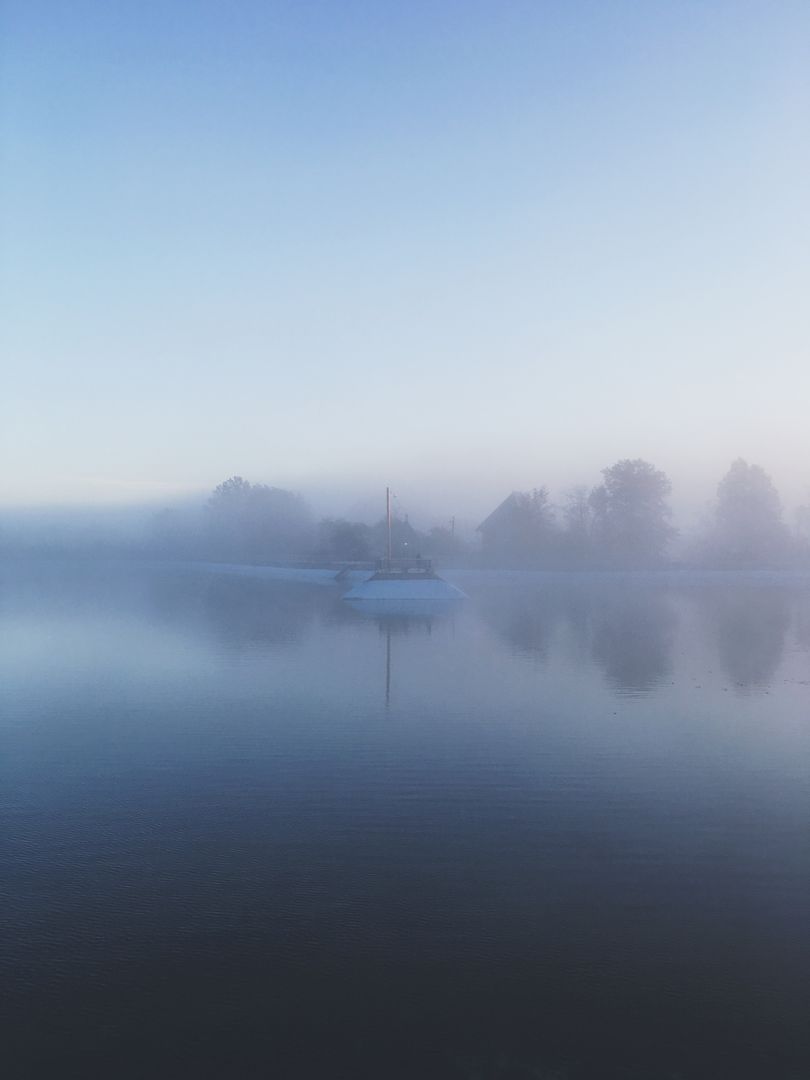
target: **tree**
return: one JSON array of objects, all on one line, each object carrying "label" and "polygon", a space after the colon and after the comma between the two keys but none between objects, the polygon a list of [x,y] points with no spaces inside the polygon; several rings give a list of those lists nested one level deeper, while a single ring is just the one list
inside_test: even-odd
[{"label": "tree", "polygon": [[261,484],[253,485],[239,476],[235,476],[218,485],[209,500],[207,508],[210,532],[215,557],[237,561],[260,562],[275,559],[299,558],[311,545],[311,518],[308,508],[299,495],[289,491]]},{"label": "tree", "polygon": [[808,502],[799,506],[796,511],[795,518],[795,544],[797,557],[803,563],[810,561],[810,499]]},{"label": "tree", "polygon": [[234,507],[245,506],[253,489],[251,484],[240,476],[233,476],[217,486],[209,499],[208,505],[213,509],[218,511],[227,506]]},{"label": "tree", "polygon": [[[411,525],[407,515],[401,517],[394,515],[391,521],[391,549],[393,558],[408,558],[423,554],[426,546],[426,537]],[[381,519],[371,529],[373,547],[377,555],[382,556],[387,555],[388,533],[387,519]]]},{"label": "tree", "polygon": [[624,459],[603,470],[604,482],[592,491],[589,501],[593,516],[593,538],[600,552],[607,561],[616,565],[647,566],[655,564],[663,558],[668,544],[676,533],[670,523],[671,511],[666,501],[672,489],[667,475],[642,459]]},{"label": "tree", "polygon": [[592,553],[594,518],[594,510],[587,487],[583,485],[572,488],[564,494],[565,501],[562,510],[563,521],[562,542],[563,557],[566,564],[582,565],[588,561]]},{"label": "tree", "polygon": [[799,541],[805,544],[810,543],[810,503],[801,505],[797,508],[795,517],[796,521],[796,534]]},{"label": "tree", "polygon": [[721,561],[739,565],[763,565],[783,557],[787,548],[787,531],[783,522],[780,496],[770,476],[759,465],[750,465],[739,457],[732,464],[718,486],[710,548]]},{"label": "tree", "polygon": [[353,561],[362,562],[370,560],[373,556],[373,549],[371,529],[367,525],[342,519],[324,519],[319,525],[319,540],[315,555],[328,561]]},{"label": "tree", "polygon": [[467,546],[464,541],[458,534],[453,527],[435,526],[430,529],[425,541],[425,553],[432,557],[443,557],[447,559],[454,559],[462,557],[466,554]]}]

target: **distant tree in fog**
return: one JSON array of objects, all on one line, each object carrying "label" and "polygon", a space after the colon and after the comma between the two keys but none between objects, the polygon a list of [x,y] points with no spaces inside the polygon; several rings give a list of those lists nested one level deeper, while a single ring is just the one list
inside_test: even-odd
[{"label": "distant tree in fog", "polygon": [[330,562],[355,561],[362,562],[370,560],[374,555],[374,547],[372,531],[367,525],[342,519],[324,519],[319,526],[315,557]]},{"label": "distant tree in fog", "polygon": [[719,484],[709,534],[704,543],[705,554],[713,560],[734,565],[766,565],[783,558],[787,552],[788,536],[783,520],[780,496],[770,476],[758,465],[751,465],[741,458],[735,460]]},{"label": "distant tree in fog", "polygon": [[667,475],[642,459],[624,459],[603,471],[604,482],[592,491],[589,500],[592,516],[592,537],[601,557],[612,564],[626,566],[652,566],[662,559],[675,532],[670,523],[671,513],[667,500],[671,490],[671,483]]},{"label": "distant tree in fog", "polygon": [[[392,554],[394,558],[403,558],[425,554],[426,544],[426,536],[412,526],[407,516],[403,517],[394,515],[391,522]],[[386,519],[381,519],[371,529],[373,551],[376,556],[384,556],[387,551],[387,523]]]},{"label": "distant tree in fog", "polygon": [[445,560],[462,557],[467,553],[467,545],[452,527],[433,526],[425,539],[424,553],[432,557],[444,558]]},{"label": "distant tree in fog", "polygon": [[209,533],[214,558],[251,562],[300,558],[303,552],[312,546],[312,525],[310,513],[303,499],[293,492],[261,484],[253,485],[239,476],[234,476],[217,486],[207,504]]},{"label": "distant tree in fog", "polygon": [[591,502],[587,486],[581,485],[571,489],[565,493],[562,514],[563,521],[561,541],[562,558],[565,565],[585,565],[593,556],[594,509]]},{"label": "distant tree in fog", "polygon": [[801,563],[810,563],[810,498],[808,501],[798,507],[795,513],[795,552],[798,559]]},{"label": "distant tree in fog", "polygon": [[234,507],[246,505],[254,487],[240,476],[234,476],[217,485],[209,500],[209,506],[215,510],[220,510],[227,506]]}]

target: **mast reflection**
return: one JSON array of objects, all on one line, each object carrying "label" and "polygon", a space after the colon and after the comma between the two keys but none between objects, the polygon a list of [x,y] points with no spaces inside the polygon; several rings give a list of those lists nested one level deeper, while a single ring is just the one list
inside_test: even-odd
[{"label": "mast reflection", "polygon": [[376,603],[367,601],[344,601],[345,605],[362,618],[375,622],[381,635],[385,637],[385,658],[384,701],[386,709],[390,706],[392,695],[394,639],[414,633],[431,635],[435,624],[439,621],[443,622],[457,610],[457,602],[438,603],[434,601],[412,601],[381,601]]}]

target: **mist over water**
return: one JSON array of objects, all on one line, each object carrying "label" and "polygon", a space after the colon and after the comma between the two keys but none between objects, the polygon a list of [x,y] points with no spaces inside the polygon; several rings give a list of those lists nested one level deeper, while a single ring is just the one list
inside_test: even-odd
[{"label": "mist over water", "polygon": [[810,843],[810,459],[808,330],[810,7],[807,3],[451,2],[214,3],[5,0],[0,17],[0,357],[0,1068],[3,1080],[177,1080],[806,1080],[810,1075]]},{"label": "mist over water", "polygon": [[810,588],[794,575],[449,574],[470,596],[464,605],[441,617],[367,617],[349,608],[338,590],[198,567],[91,566],[41,560],[4,567],[0,581],[4,893],[5,1057],[29,1076],[78,1069],[125,1077],[158,1074],[377,1077],[677,1077],[793,1080],[810,1064],[805,1014],[810,937],[806,918],[810,653]]}]

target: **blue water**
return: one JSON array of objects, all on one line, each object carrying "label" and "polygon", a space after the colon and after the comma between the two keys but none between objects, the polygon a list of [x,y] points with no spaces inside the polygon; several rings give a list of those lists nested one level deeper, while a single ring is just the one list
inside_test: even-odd
[{"label": "blue water", "polygon": [[6,565],[0,572],[0,733],[2,1060],[7,1077],[462,1078],[793,1080],[810,1076],[810,580],[769,577],[455,575],[469,598],[460,609],[434,617],[363,617],[329,587],[188,568],[44,563]]}]

